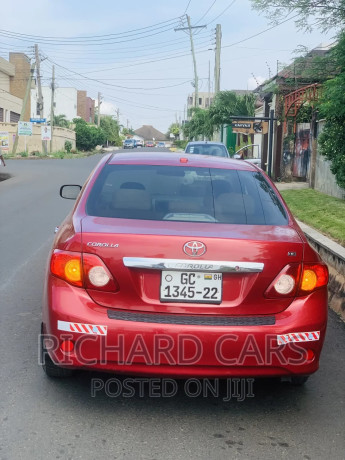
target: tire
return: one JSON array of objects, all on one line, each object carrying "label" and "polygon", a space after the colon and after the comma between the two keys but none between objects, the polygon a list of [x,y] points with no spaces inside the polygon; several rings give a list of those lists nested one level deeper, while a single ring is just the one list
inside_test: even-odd
[{"label": "tire", "polygon": [[297,386],[301,386],[305,384],[309,378],[309,376],[294,376],[289,378],[289,383],[292,385]]},{"label": "tire", "polygon": [[50,357],[48,351],[44,348],[43,339],[43,332],[42,334],[43,326],[41,329],[40,345],[41,347],[41,359],[42,367],[46,375],[51,378],[66,378],[72,376],[75,370],[60,367],[56,365]]}]

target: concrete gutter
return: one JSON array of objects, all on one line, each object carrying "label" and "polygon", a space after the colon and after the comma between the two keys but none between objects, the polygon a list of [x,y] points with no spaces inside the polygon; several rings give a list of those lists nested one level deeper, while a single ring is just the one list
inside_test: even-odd
[{"label": "concrete gutter", "polygon": [[299,225],[305,234],[310,244],[320,255],[324,262],[328,264],[330,278],[328,287],[329,293],[329,305],[345,322],[345,248],[307,225],[302,222],[297,221]]}]

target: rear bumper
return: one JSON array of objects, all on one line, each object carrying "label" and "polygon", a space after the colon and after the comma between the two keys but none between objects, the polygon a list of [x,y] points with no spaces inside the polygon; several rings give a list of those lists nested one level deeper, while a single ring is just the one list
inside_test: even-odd
[{"label": "rear bumper", "polygon": [[[259,325],[239,321],[239,325],[213,325],[191,324],[176,324],[167,320],[151,322],[147,319],[138,321],[139,314],[132,317],[129,311],[125,319],[111,319],[109,313],[110,309],[95,304],[84,290],[71,286],[63,281],[50,277],[44,302],[43,317],[44,332],[47,336],[45,342],[47,350],[54,361],[60,366],[113,372],[133,375],[186,377],[229,377],[234,376],[253,377],[301,375],[310,375],[318,369],[320,355],[325,336],[327,319],[327,289],[319,290],[306,297],[297,299],[283,312],[275,315],[274,324],[265,321],[265,317],[260,317]],[[296,342],[279,345],[278,336],[294,333],[320,331],[319,340]],[[68,353],[61,351],[61,343],[66,339],[74,342],[74,350]],[[164,315],[176,318],[180,315]]]}]

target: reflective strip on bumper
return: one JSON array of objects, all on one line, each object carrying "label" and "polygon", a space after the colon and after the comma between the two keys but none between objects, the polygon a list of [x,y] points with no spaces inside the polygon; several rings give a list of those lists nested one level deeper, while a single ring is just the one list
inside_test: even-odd
[{"label": "reflective strip on bumper", "polygon": [[100,335],[104,336],[107,335],[107,326],[99,325],[95,325],[79,323],[75,323],[62,321],[58,320],[58,330],[83,334],[87,334]]},{"label": "reflective strip on bumper", "polygon": [[320,338],[320,331],[315,331],[311,332],[305,332],[291,333],[283,335],[278,335],[277,338],[278,345],[283,345],[287,343],[294,342],[299,342],[318,341]]}]

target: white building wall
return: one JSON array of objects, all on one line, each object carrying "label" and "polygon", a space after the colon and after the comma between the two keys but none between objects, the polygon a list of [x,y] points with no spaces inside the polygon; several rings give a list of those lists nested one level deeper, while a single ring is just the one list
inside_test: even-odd
[{"label": "white building wall", "polygon": [[[54,96],[54,115],[65,115],[67,120],[71,121],[77,117],[77,89],[73,88],[63,88],[56,88]],[[51,87],[42,87],[42,92],[44,105],[43,110],[43,117],[50,121],[51,97]],[[38,92],[36,88],[35,90],[31,90],[31,118],[36,118],[40,115],[37,112]]]}]

